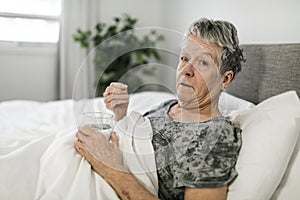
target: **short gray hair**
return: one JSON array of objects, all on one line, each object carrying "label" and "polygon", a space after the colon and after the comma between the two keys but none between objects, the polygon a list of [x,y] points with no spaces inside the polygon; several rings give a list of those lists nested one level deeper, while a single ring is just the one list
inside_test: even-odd
[{"label": "short gray hair", "polygon": [[246,61],[243,55],[243,50],[239,46],[239,41],[236,28],[232,23],[226,21],[216,20],[210,20],[206,18],[201,18],[194,22],[189,28],[186,34],[187,36],[194,35],[200,37],[205,43],[209,44],[213,44],[218,46],[222,48],[220,55],[218,56],[218,60],[220,63],[220,73],[222,74],[231,69],[234,73],[234,77],[241,69],[241,63]]}]

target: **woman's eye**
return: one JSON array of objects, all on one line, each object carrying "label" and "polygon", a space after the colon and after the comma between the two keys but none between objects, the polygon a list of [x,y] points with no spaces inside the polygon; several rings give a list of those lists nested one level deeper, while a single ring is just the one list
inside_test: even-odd
[{"label": "woman's eye", "polygon": [[185,56],[181,56],[181,58],[180,59],[185,62],[188,62],[190,60]]},{"label": "woman's eye", "polygon": [[209,63],[207,61],[201,60],[200,63],[201,65],[208,66]]}]

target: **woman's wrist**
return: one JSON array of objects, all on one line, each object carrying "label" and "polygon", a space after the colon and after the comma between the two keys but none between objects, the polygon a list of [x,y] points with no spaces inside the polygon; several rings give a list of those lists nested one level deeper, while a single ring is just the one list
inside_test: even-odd
[{"label": "woman's wrist", "polygon": [[122,165],[114,166],[110,166],[106,165],[101,162],[97,160],[94,160],[91,164],[93,169],[106,180],[107,179],[111,178],[111,177],[116,175],[117,174],[128,173],[128,169],[127,169]]},{"label": "woman's wrist", "polygon": [[128,170],[120,170],[112,168],[107,167],[104,171],[103,177],[114,189],[117,192],[121,199],[134,199],[153,200],[158,198],[144,188]]},{"label": "woman's wrist", "polygon": [[115,121],[118,121],[122,119],[126,116],[127,112],[123,112],[125,113],[115,114],[115,119],[114,117]]},{"label": "woman's wrist", "polygon": [[96,162],[98,163],[93,163],[93,168],[107,183],[111,185],[118,194],[119,195],[121,199],[153,199],[157,199],[155,196],[145,189],[127,169],[123,166],[117,167],[118,168],[113,168],[102,163],[98,161]]}]

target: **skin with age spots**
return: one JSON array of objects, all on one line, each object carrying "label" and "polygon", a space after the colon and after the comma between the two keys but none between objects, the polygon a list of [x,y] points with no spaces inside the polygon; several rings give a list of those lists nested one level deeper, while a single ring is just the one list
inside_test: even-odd
[{"label": "skin with age spots", "polygon": [[219,93],[223,85],[222,78],[219,72],[219,67],[217,62],[218,49],[204,43],[199,37],[193,36],[189,36],[184,41],[183,47],[180,56],[180,60],[177,69],[176,85],[178,101],[178,105],[174,106],[170,111],[170,115],[175,119],[185,121],[196,121],[209,119],[213,116],[222,116],[218,110]]}]

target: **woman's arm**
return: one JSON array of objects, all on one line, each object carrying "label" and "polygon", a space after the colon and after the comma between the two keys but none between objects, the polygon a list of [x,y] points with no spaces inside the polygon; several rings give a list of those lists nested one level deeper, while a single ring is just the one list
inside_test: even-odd
[{"label": "woman's arm", "polygon": [[121,199],[146,199],[157,199],[154,195],[144,188],[130,172],[123,167],[122,157],[119,151],[118,144],[118,136],[114,133],[111,134],[110,143],[103,134],[95,132],[94,130],[87,126],[84,126],[75,134],[78,139],[74,144],[77,152],[84,157],[91,164],[92,168],[108,182],[114,189],[117,193]]},{"label": "woman's arm", "polygon": [[95,167],[93,167],[95,171],[99,174],[101,173],[103,178],[108,182],[117,193],[120,198],[126,200],[134,199],[152,200],[157,199],[156,197],[142,186],[131,173],[124,171],[116,170],[100,164],[94,164]]}]

